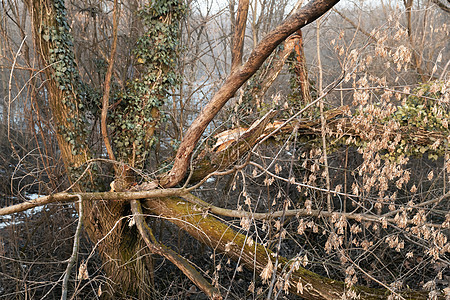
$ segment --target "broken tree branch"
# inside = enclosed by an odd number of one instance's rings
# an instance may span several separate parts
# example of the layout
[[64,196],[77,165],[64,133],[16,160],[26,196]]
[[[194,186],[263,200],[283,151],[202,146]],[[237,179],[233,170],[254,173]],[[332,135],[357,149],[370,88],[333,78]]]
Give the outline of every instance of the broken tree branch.
[[185,189],[154,189],[154,190],[135,192],[104,192],[82,193],[68,193],[64,192],[38,198],[25,202],[1,208],[0,209],[0,216],[21,212],[32,208],[52,203],[70,203],[76,201],[80,197],[84,200],[95,201],[93,200],[128,201],[138,199],[173,196],[180,196],[187,192]]

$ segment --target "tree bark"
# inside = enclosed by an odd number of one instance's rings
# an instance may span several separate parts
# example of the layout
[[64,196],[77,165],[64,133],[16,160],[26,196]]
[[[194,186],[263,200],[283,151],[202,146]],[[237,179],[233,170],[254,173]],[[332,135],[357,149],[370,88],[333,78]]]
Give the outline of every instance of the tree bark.
[[428,79],[423,70],[421,64],[422,66],[422,57],[420,57],[416,48],[416,44],[414,38],[412,26],[412,14],[413,0],[403,0],[404,6],[405,6],[407,23],[407,28],[408,36],[411,48],[412,48],[413,60],[411,63],[412,65],[416,70],[421,79],[422,82],[426,82]]
[[238,6],[237,17],[234,28],[234,36],[232,46],[232,58],[231,71],[235,70],[239,66],[242,64],[242,61],[244,42],[246,25],[249,7],[249,0],[240,0]]
[[298,81],[301,95],[302,95],[302,100],[305,105],[312,101],[310,91],[310,86],[308,77],[308,73],[306,63],[306,58],[304,53],[303,40],[302,30],[298,30],[297,33],[298,37],[297,41],[295,45],[295,52],[297,60],[295,66],[295,73],[297,77],[296,80]]

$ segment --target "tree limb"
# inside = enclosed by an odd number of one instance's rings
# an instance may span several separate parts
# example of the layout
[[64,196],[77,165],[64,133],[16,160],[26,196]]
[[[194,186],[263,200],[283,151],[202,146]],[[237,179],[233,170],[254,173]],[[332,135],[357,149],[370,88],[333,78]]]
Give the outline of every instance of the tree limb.
[[[177,198],[168,197],[163,199],[153,199],[145,202],[145,207],[176,225],[201,242],[219,251],[223,252],[236,261],[240,260],[248,269],[261,273],[274,259],[273,252],[262,245],[248,240],[246,235],[238,233],[209,214],[205,214],[202,210],[190,203],[181,201]],[[323,277],[295,264],[295,260],[289,260],[283,257],[279,257],[279,267],[276,271],[280,279],[290,271],[290,281],[288,285],[290,291],[306,299],[342,299],[348,290],[343,282]],[[350,289],[360,295],[360,299],[386,299],[389,292],[383,289],[373,289],[360,286],[354,286]],[[413,299],[426,299],[427,293],[421,292],[408,291],[401,294],[405,297]]]
[[149,248],[151,252],[158,254],[166,258],[174,264],[179,269],[198,287],[211,299],[216,300],[221,300],[222,298],[218,289],[212,286],[189,262],[177,253],[168,247],[158,242],[154,236],[151,230],[145,221],[140,202],[136,200],[131,200],[131,207],[133,214],[133,218],[140,233],[146,244]]
[[113,40],[112,45],[107,72],[105,76],[104,87],[104,92],[102,100],[101,123],[101,129],[102,135],[108,155],[111,160],[115,160],[114,152],[113,152],[108,134],[107,127],[107,114],[109,106],[109,96],[111,85],[111,80],[113,71],[115,55],[117,46],[117,38],[118,24],[119,12],[118,1],[114,0],[113,17]]
[[68,262],[63,280],[62,289],[62,293],[61,300],[65,300],[67,299],[68,287],[68,283],[70,276],[71,270],[76,261],[78,252],[81,229],[83,217],[83,211],[82,198],[78,195],[76,195],[79,201],[78,218],[79,216],[78,223],[74,238],[73,249],[72,254]]
[[232,71],[242,64],[243,49],[244,43],[246,23],[248,14],[249,6],[249,0],[239,0],[237,13],[237,17],[236,22],[234,27],[235,31],[232,46],[232,58],[231,71]]
[[[264,213],[250,212],[242,210],[235,210],[218,207],[210,204],[204,201],[190,193],[186,193],[180,197],[195,205],[200,206],[204,211],[208,211],[214,214],[224,216],[236,218],[249,218],[257,220],[261,220],[277,218],[281,217],[283,214],[290,217],[297,216],[309,217],[328,218],[335,216],[360,221],[373,222],[382,224],[386,223],[397,224],[396,219],[387,217],[393,215],[390,213],[380,216],[361,213],[353,213],[355,212],[348,213],[332,211],[332,212],[322,210],[310,209],[300,209],[284,210]],[[437,228],[441,228],[443,225],[427,223],[426,225]],[[406,223],[410,225],[418,225],[412,220],[407,220]],[[450,192],[443,196],[448,197],[450,196]],[[434,200],[435,202],[443,197]]]
[[154,189],[154,190],[135,192],[123,191],[125,192],[104,192],[82,193],[68,193],[64,192],[38,198],[25,202],[1,208],[0,209],[0,216],[21,212],[32,208],[56,202],[61,203],[68,203],[76,201],[79,195],[84,200],[92,201],[96,200],[107,201],[125,201],[148,198],[172,196],[180,196],[187,192],[185,189]]
[[297,12],[290,16],[276,28],[265,37],[252,52],[246,63],[242,66],[237,68],[228,77],[224,84],[203,109],[191,125],[185,135],[180,145],[175,158],[173,167],[169,173],[162,178],[161,183],[162,187],[172,187],[179,183],[183,178],[187,171],[192,153],[204,131],[210,122],[225,104],[235,93],[259,68],[276,47],[290,35],[299,29],[312,22],[325,13],[340,0],[317,0],[310,2]]

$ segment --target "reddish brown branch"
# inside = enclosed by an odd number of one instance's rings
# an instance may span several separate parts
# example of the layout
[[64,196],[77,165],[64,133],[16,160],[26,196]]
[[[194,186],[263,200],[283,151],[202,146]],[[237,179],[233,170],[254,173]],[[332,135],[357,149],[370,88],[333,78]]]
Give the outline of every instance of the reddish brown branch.
[[173,187],[181,181],[187,171],[192,153],[205,129],[211,121],[224,105],[247,80],[258,70],[265,60],[282,41],[299,29],[312,22],[325,13],[340,0],[317,0],[309,3],[296,13],[290,16],[276,28],[265,37],[252,52],[247,62],[242,66],[235,69],[228,77],[224,84],[205,107],[191,125],[180,145],[175,158],[174,164],[170,172],[162,178],[161,185],[165,187]]
[[104,88],[104,92],[102,100],[101,123],[101,127],[102,135],[108,155],[111,160],[115,160],[115,158],[109,138],[107,130],[107,124],[106,122],[109,105],[109,96],[115,56],[117,45],[118,18],[119,17],[118,8],[118,1],[114,0],[113,19],[113,40],[112,47],[110,55],[108,68],[107,72],[105,76]]
[[242,64],[243,49],[245,33],[246,23],[248,14],[249,6],[249,0],[240,0],[238,7],[237,16],[233,41],[232,48],[232,58],[231,71],[235,70],[239,66]]
[[306,104],[310,103],[312,101],[310,93],[310,88],[309,84],[307,68],[306,63],[306,58],[304,52],[302,31],[298,29],[297,33],[297,37],[295,47],[295,51],[297,59],[295,67],[295,72],[298,81],[303,103]]

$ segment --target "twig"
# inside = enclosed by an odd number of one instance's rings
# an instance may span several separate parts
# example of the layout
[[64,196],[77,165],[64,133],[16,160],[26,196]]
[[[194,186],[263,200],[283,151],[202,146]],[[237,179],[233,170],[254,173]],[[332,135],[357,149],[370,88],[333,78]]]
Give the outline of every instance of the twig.
[[[280,252],[281,248],[281,244],[283,239],[284,224],[286,216],[286,212],[290,201],[289,196],[289,191],[291,184],[290,180],[287,183],[286,192],[287,198],[284,200],[282,213],[280,221],[280,227],[278,239],[278,243],[276,249],[276,254],[274,268],[276,270],[278,269]],[[296,154],[295,152],[297,140],[297,133],[298,127],[297,129],[297,125],[294,129],[294,135],[295,137],[294,142],[289,171],[289,179],[292,175],[293,166],[294,162],[294,158]],[[266,300],[270,300],[275,286],[277,276],[277,272],[273,272],[271,281],[267,295]],[[278,292],[275,296],[275,300],[278,296]]]
[[[326,186],[327,190],[330,190],[330,177],[329,172],[327,151],[326,134],[326,121],[324,115],[324,98],[319,103],[320,114],[321,128],[321,133],[322,147],[324,163],[325,172]],[[316,39],[317,55],[317,60],[319,75],[318,81],[319,95],[322,95],[323,91],[322,85],[323,83],[323,72],[321,60],[320,41],[320,26],[322,17],[316,21],[317,27]],[[331,195],[328,191],[327,196],[327,208],[328,212],[332,212],[332,202]]]
[[27,37],[25,36],[22,41],[17,52],[15,54],[9,78],[8,89],[8,103],[7,124],[7,134],[8,140],[14,153],[17,157],[20,157],[12,141],[10,136],[11,124],[10,120],[11,116],[11,105],[14,100],[11,100],[12,82],[13,75],[18,56],[24,44]]
[[267,294],[266,300],[270,300],[271,297],[274,289],[278,273],[275,271],[278,270],[278,269],[280,261],[279,262],[280,255],[281,245],[283,238],[283,232],[285,229],[283,228],[283,224],[286,216],[286,212],[288,204],[288,200],[286,199],[285,198],[281,217],[280,224],[280,229],[278,234],[278,238],[275,255],[274,270],[275,270],[272,274],[272,278],[269,286],[269,290]]
[[397,90],[394,88],[388,88],[384,86],[375,86],[371,87],[361,87],[341,88],[336,88],[335,91],[346,91],[365,90],[383,90],[395,93],[403,94],[405,95],[412,96],[428,100],[436,101],[439,102],[439,99],[434,98],[425,96],[424,95],[420,95],[417,93],[413,93],[407,92],[403,90]]
[[70,276],[70,275],[72,268],[76,261],[78,252],[80,236],[81,232],[82,222],[83,216],[83,212],[82,197],[78,195],[74,195],[78,198],[79,207],[78,212],[79,219],[78,217],[78,223],[75,234],[74,238],[73,249],[71,257],[69,258],[64,277],[63,279],[62,290],[61,300],[65,300],[67,299],[68,287],[68,283]]
[[407,300],[403,297],[403,296],[397,293],[387,285],[382,282],[373,276],[371,275],[363,269],[357,264],[350,259],[350,257],[346,256],[346,257],[351,263],[353,265],[368,277],[372,280],[376,282],[388,290],[397,297],[397,299]]
[[[210,204],[189,193],[180,196],[192,204],[197,205],[206,210],[214,214],[228,217],[239,218],[249,218],[257,220],[263,220],[271,218],[278,218],[283,216],[283,214],[287,217],[297,216],[325,218],[336,216],[359,221],[374,222],[383,224],[386,223],[396,224],[396,220],[393,218],[388,218],[384,216],[379,216],[353,212],[349,213],[339,212],[334,211],[330,212],[322,210],[310,209],[299,209],[285,210],[263,213],[250,212],[242,210],[236,210],[221,208]],[[443,226],[439,224],[427,223],[426,225],[431,227],[440,228]],[[407,224],[416,225],[412,220],[407,220]]]
[[356,31],[359,31],[366,36],[375,42],[379,41],[375,38],[375,36],[364,30],[359,24],[355,24],[352,20],[347,17],[341,12],[335,8],[331,9],[335,12],[354,27]]

